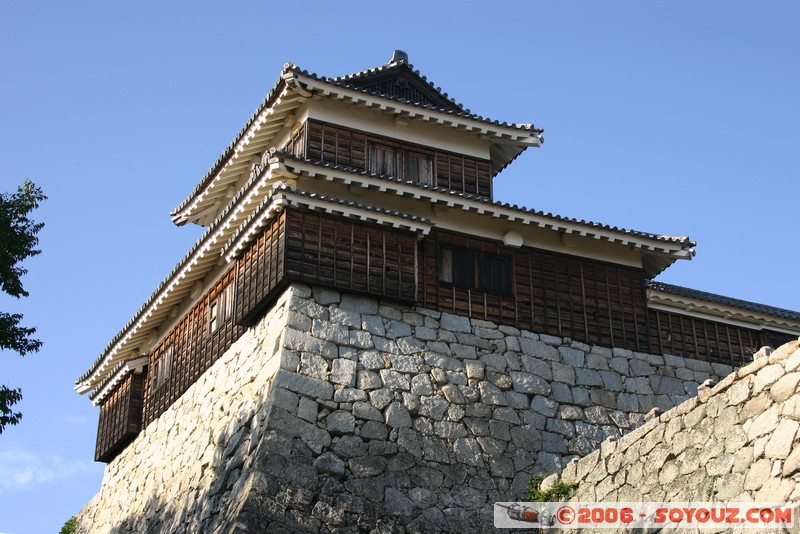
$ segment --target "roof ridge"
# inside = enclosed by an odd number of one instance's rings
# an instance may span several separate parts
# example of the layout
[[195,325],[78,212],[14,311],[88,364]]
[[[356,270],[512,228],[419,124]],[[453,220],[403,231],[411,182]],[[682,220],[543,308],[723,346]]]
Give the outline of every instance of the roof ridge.
[[400,103],[412,105],[421,108],[452,115],[463,118],[491,124],[496,126],[523,129],[528,130],[534,133],[542,134],[544,129],[535,127],[533,123],[515,123],[497,120],[473,113],[468,109],[452,110],[428,104],[424,104],[386,94],[380,94],[360,88],[333,78],[322,76],[304,69],[297,68],[292,70],[298,73],[324,83],[328,83],[336,86],[345,88]]
[[393,70],[400,70],[404,69],[414,75],[429,87],[448,101],[466,113],[470,113],[470,110],[465,108],[463,104],[452,97],[439,86],[435,84],[430,80],[410,63],[406,61],[397,61],[351,73],[339,76],[327,78],[328,81],[335,82],[347,82],[362,79],[368,76]]

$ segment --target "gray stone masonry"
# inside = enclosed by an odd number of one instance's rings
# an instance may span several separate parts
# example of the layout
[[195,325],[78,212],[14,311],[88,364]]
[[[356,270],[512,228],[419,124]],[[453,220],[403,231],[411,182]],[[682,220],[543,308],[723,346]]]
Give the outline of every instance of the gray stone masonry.
[[799,502],[800,495],[800,341],[793,341],[729,375],[711,387],[702,387],[698,395],[652,419],[619,439],[610,438],[588,456],[570,461],[561,473],[548,477],[543,484],[547,488],[559,480],[579,484],[570,500],[577,502],[612,501],[624,502],[701,501],[744,501]]
[[[265,317],[251,329],[169,409],[107,466],[101,490],[79,515],[79,532],[387,532],[483,532],[492,530],[492,503],[524,499],[530,476],[554,473],[594,450],[607,438],[617,439],[645,422],[645,413],[656,407],[665,411],[687,400],[711,374],[719,379],[733,370],[729,367],[697,365],[691,360],[592,346],[488,322],[297,284],[288,288]],[[781,460],[785,470],[798,463],[782,439],[796,434],[796,417],[745,405],[754,414],[741,439],[753,440],[764,460]],[[798,382],[791,373],[775,373],[752,381],[762,392],[755,398],[771,405],[792,395]],[[719,464],[720,477],[734,477],[730,468]],[[731,437],[726,447],[738,452],[737,438]],[[768,437],[776,428],[781,439]],[[696,435],[684,430],[686,441]]]

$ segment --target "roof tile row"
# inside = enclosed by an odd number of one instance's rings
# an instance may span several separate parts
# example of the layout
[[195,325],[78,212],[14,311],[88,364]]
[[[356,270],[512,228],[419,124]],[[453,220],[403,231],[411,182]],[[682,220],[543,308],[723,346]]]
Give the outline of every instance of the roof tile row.
[[785,309],[743,300],[670,284],[656,281],[648,281],[647,287],[654,290],[703,301],[747,310],[783,318],[800,321],[800,312]]

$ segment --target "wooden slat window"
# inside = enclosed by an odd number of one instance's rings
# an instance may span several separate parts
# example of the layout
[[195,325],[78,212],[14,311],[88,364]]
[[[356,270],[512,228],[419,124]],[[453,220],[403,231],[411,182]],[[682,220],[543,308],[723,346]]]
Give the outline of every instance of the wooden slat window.
[[[490,161],[448,152],[383,136],[374,135],[367,132],[349,129],[314,120],[308,120],[306,128],[307,136],[306,157],[312,160],[356,169],[380,175],[404,179],[417,183],[436,186],[491,199],[492,194]],[[296,146],[293,141],[290,146]]]
[[645,350],[649,347],[644,286],[644,273],[640,270],[529,248],[510,249],[497,242],[454,233],[434,230],[422,243],[421,295],[418,302],[426,307],[510,325],[529,330],[609,346],[619,346],[636,350]]
[[282,213],[272,221],[264,231],[249,247],[237,261],[238,276],[235,291],[235,311],[234,315],[236,324],[246,326],[251,325],[266,307],[271,297],[285,285],[284,269],[285,213]]
[[301,158],[306,156],[307,130],[306,123],[304,123],[294,129],[290,138],[286,145],[282,149]]

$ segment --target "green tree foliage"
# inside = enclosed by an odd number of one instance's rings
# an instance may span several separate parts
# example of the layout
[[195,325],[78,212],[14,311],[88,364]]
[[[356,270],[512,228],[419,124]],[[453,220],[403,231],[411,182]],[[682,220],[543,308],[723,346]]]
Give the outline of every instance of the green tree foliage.
[[578,485],[574,483],[568,483],[561,481],[556,482],[549,490],[541,490],[543,479],[535,476],[529,481],[528,494],[528,499],[532,502],[545,502],[562,501],[570,496],[570,492]]
[[[24,260],[40,253],[37,235],[44,223],[37,223],[28,218],[28,214],[37,207],[46,198],[41,189],[27,179],[15,193],[0,193],[0,290],[13,297],[19,298],[28,296],[21,279],[28,271],[20,265]],[[23,356],[29,353],[38,351],[42,343],[32,337],[37,329],[20,325],[23,315],[0,312],[0,349],[9,349]],[[13,410],[12,406],[22,399],[21,389],[12,389],[2,384],[0,388],[0,434],[7,425],[15,425],[20,421],[22,414]]]
[[66,522],[60,530],[59,534],[74,534],[77,529],[77,521],[76,517],[73,517],[66,521]]

